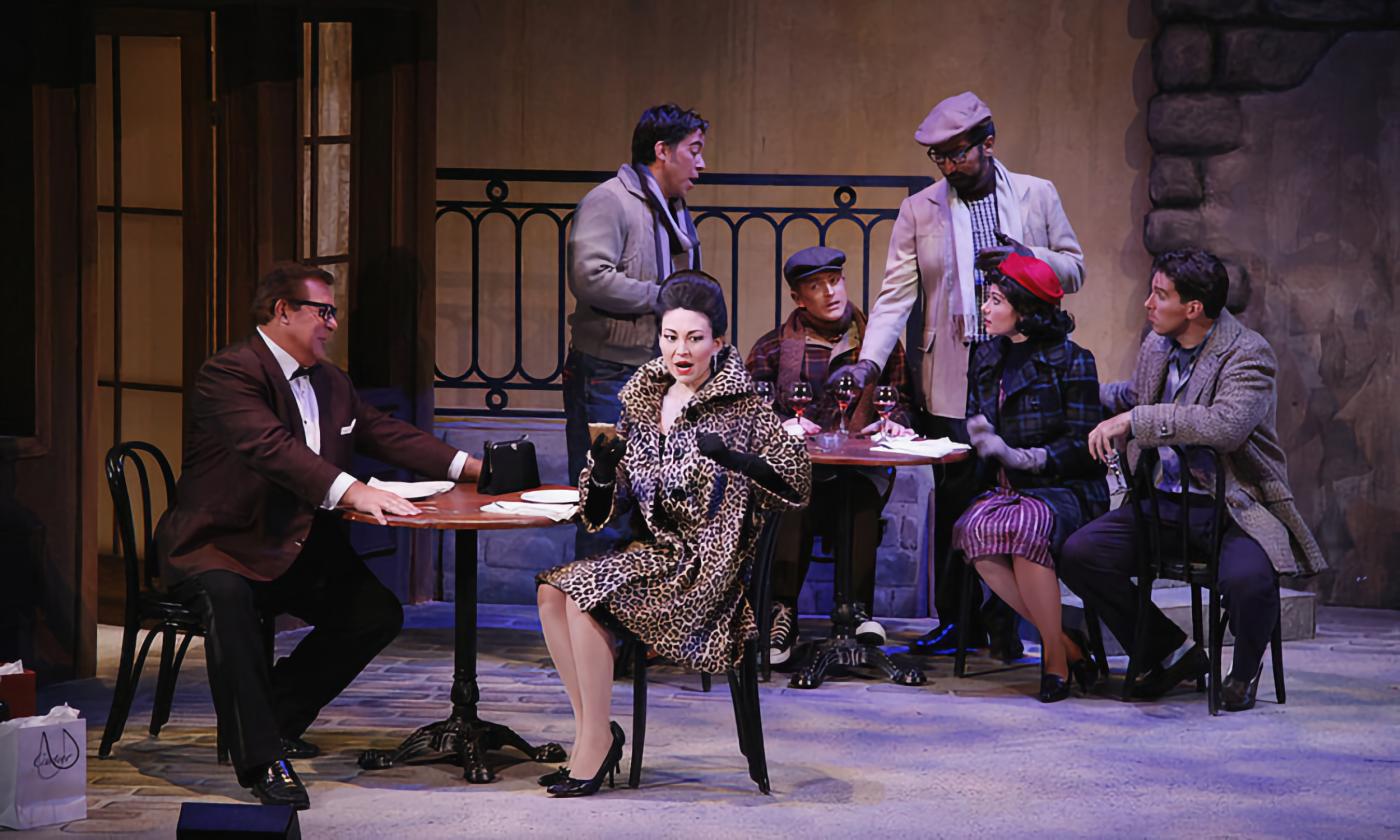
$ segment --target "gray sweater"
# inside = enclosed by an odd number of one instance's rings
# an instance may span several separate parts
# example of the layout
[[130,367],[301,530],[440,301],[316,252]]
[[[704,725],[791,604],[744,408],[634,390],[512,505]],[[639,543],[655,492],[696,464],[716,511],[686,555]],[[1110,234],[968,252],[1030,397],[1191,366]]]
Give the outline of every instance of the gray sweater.
[[[669,261],[669,242],[645,196],[639,177],[630,165],[622,165],[615,176],[589,191],[577,206],[568,241],[568,286],[577,302],[570,320],[572,349],[621,364],[640,365],[656,357],[657,321],[652,311],[663,275],[657,266]],[[694,237],[694,226],[683,203],[677,211],[678,222]]]

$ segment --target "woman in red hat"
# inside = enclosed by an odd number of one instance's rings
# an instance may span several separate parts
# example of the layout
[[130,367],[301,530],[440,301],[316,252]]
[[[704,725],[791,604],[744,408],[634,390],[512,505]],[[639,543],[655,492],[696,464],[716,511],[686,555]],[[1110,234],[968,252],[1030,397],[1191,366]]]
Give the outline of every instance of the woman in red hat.
[[993,591],[1038,629],[1041,638],[1043,671],[1039,695],[1041,702],[1057,702],[1070,694],[1071,675],[1087,693],[1098,675],[1081,634],[1061,628],[1060,587],[1053,563],[1056,552],[1070,533],[1108,509],[1108,494],[1103,467],[1089,456],[1087,437],[1102,417],[1094,355],[1066,338],[1074,328],[1073,318],[1059,306],[1064,292],[1051,266],[1033,257],[1011,253],[988,278],[986,301],[981,309],[989,340],[977,345],[970,368],[967,412],[969,437],[979,456],[978,475],[986,489],[955,524],[953,543]]

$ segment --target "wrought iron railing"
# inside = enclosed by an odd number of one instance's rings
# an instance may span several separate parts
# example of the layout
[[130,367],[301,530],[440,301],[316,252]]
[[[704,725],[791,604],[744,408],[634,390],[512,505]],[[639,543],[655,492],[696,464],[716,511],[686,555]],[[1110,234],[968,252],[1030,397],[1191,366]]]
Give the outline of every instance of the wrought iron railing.
[[[571,304],[565,290],[567,228],[579,199],[588,189],[614,175],[608,171],[518,170],[438,168],[439,194],[457,189],[455,182],[484,183],[485,199],[439,198],[437,205],[439,252],[461,244],[444,235],[444,220],[457,216],[466,222],[470,259],[466,274],[470,297],[465,359],[457,359],[457,373],[442,370],[443,349],[439,348],[435,388],[484,392],[481,406],[438,406],[437,413],[449,416],[560,416],[563,408],[511,408],[512,392],[562,392],[562,372],[567,345],[566,320]],[[772,236],[772,247],[759,246],[764,253],[761,274],[772,287],[771,327],[779,324],[786,290],[780,270],[789,249],[783,242],[789,226],[800,222],[813,228],[817,244],[825,244],[834,225],[854,225],[859,235],[859,254],[848,251],[859,276],[846,272],[852,298],[868,311],[872,290],[872,264],[876,279],[883,273],[884,253],[870,253],[876,226],[894,223],[900,200],[927,186],[931,179],[920,177],[831,175],[726,174],[705,173],[700,185],[723,188],[752,188],[761,196],[801,194],[800,201],[750,203],[745,201],[691,206],[691,213],[700,232],[705,269],[728,285],[732,336],[739,338],[740,321],[764,315],[744,308],[740,292],[741,264],[755,249],[742,247],[741,237],[749,225],[765,226]],[[528,370],[525,361],[526,298],[524,265],[526,224],[540,219],[554,228],[550,243],[557,272],[552,295],[556,309],[551,335],[555,344],[551,371]],[[496,217],[508,220],[513,229],[513,325],[491,320],[482,308],[483,292],[499,295],[508,289],[483,287],[482,266],[482,223]],[[565,199],[511,200],[512,187],[525,189],[544,184],[580,185],[577,194]],[[482,338],[486,329],[513,329],[512,357],[484,359]],[[861,207],[859,190],[873,191],[887,200]],[[727,252],[726,265],[717,265],[712,255]],[[730,238],[727,243],[716,241],[715,227]],[[822,188],[835,188],[828,194],[813,192]],[[822,201],[812,201],[816,194],[830,196]],[[439,276],[443,276],[443,259],[439,257]]]

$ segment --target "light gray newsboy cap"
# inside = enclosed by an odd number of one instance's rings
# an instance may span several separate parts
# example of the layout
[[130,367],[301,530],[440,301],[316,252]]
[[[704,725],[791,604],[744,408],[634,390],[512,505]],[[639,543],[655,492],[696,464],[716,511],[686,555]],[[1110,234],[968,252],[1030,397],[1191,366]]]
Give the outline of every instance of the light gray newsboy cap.
[[992,116],[990,109],[980,98],[969,90],[943,100],[935,105],[917,129],[914,138],[920,145],[931,146],[944,142],[974,127]]

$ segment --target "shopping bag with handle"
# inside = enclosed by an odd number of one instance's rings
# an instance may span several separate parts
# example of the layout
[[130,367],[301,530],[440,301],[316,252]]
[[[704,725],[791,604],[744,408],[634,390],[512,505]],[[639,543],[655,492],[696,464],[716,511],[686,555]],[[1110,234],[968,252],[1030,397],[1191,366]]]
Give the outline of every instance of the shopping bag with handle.
[[0,828],[25,829],[84,819],[87,813],[86,794],[86,723],[73,708],[64,705],[53,708],[47,715],[18,718],[0,724]]

